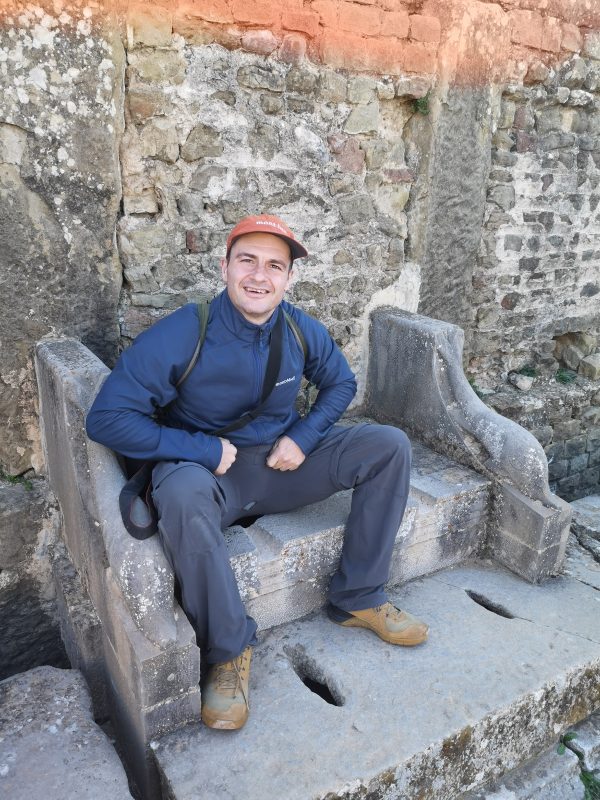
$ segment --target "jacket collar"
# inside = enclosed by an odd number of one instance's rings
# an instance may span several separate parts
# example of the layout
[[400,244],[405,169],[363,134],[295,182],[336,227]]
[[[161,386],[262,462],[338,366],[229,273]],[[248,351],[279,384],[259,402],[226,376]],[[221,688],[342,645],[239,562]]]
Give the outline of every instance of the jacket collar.
[[249,341],[254,341],[260,332],[269,334],[274,326],[278,316],[281,313],[279,305],[274,311],[270,318],[266,322],[261,325],[253,324],[245,318],[232,303],[225,288],[215,299],[216,310],[223,324],[235,335],[239,338]]

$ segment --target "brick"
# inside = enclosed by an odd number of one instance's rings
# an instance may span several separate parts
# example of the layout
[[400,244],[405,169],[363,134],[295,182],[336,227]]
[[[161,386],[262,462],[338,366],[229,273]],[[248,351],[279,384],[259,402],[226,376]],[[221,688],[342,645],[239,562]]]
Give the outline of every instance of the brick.
[[[320,49],[322,61],[335,68],[358,69],[369,69],[365,61],[366,54],[365,39],[356,35],[331,30],[324,33],[321,40]],[[372,41],[376,43],[377,39]]]
[[511,28],[511,40],[515,43],[538,49],[541,49],[543,33],[543,20],[540,14],[534,11],[518,10],[514,10],[509,13]]
[[562,48],[571,52],[578,52],[581,50],[582,42],[582,38],[580,30],[576,25],[569,23],[563,23],[562,40]]
[[253,0],[252,4],[244,0],[232,0],[231,6],[234,20],[238,22],[251,23],[255,25],[261,25],[270,26],[279,21],[279,6],[269,3],[264,0]]
[[382,15],[382,29],[387,35],[402,39],[408,37],[409,33],[409,14],[404,10],[398,11],[384,11]]
[[268,55],[274,51],[278,45],[277,39],[269,30],[252,30],[244,33],[241,39],[242,48],[247,51],[263,55]]
[[441,36],[441,27],[439,19],[435,17],[423,15],[410,15],[410,38],[422,42],[426,42],[439,43]]
[[547,51],[556,53],[560,52],[563,34],[561,20],[553,17],[546,17],[543,21],[541,49]]
[[339,10],[339,4],[333,0],[316,0],[312,3],[311,7],[319,16],[322,25],[326,28],[330,28],[337,31]]
[[405,70],[411,72],[430,74],[434,73],[436,68],[436,61],[437,49],[435,46],[419,42],[406,42],[402,48],[402,63]]
[[296,64],[303,60],[305,56],[307,48],[307,43],[305,38],[299,34],[286,34],[283,38],[278,54],[279,59],[287,63]]
[[378,37],[380,38],[368,40],[363,59],[363,69],[367,69],[373,72],[381,74],[395,75],[404,71],[403,49],[407,44],[402,40],[391,37]]
[[376,7],[362,6],[348,2],[342,2],[340,6],[339,19],[338,23],[340,30],[358,34],[376,36],[381,32],[381,11]]
[[177,14],[178,18],[186,17],[192,19],[196,18],[211,22],[223,24],[233,22],[233,16],[227,4],[226,0],[191,0],[177,5]]
[[319,32],[319,16],[316,11],[308,12],[291,12],[283,10],[282,15],[282,27],[287,30],[305,33],[312,38],[316,37]]

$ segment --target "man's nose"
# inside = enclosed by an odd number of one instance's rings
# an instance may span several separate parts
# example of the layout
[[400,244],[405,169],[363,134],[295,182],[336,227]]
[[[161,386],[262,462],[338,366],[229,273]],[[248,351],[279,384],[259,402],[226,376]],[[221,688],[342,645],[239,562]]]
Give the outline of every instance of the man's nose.
[[267,262],[257,261],[256,260],[252,274],[254,277],[266,279],[267,275]]

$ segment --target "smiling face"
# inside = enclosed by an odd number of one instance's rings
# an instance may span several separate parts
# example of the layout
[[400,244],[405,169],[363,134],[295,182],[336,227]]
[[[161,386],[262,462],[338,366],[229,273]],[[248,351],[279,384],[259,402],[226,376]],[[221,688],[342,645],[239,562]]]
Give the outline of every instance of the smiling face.
[[240,237],[232,245],[228,260],[222,258],[221,265],[222,273],[230,300],[233,304],[248,321],[260,325],[267,321],[282,299],[291,279],[291,250],[284,240],[275,235],[264,233],[251,233]]

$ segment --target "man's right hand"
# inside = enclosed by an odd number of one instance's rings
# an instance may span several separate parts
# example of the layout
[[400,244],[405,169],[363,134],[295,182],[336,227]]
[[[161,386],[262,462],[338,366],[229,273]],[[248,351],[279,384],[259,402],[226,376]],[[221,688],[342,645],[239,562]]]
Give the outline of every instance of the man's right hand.
[[237,450],[235,446],[230,443],[227,439],[219,437],[222,444],[222,454],[220,462],[214,473],[216,476],[224,475],[234,462],[236,458]]

